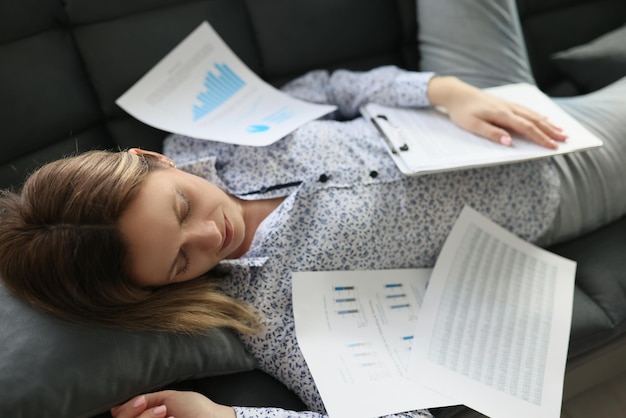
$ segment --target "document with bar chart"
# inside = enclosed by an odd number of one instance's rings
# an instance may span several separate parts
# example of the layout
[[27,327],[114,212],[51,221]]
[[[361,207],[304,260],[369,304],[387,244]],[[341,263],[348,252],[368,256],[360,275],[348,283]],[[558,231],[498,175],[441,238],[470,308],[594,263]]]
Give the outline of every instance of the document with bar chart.
[[415,326],[425,289],[431,269],[400,269],[376,271],[302,272],[293,274],[293,300],[297,340],[311,371],[330,417],[376,417],[402,411],[455,404],[450,399],[414,382],[407,381],[404,376],[407,370]]
[[251,146],[265,146],[277,141],[303,124],[333,111],[335,106],[313,104],[290,97],[265,82],[254,73],[235,55],[207,22],[203,23],[118,99],[116,103],[135,118],[149,125],[168,132],[186,135],[197,138]]

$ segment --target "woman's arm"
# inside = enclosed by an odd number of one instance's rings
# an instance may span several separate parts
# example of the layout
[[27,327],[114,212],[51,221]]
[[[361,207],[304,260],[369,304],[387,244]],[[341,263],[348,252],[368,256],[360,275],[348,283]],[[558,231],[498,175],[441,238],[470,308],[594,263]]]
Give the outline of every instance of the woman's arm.
[[[327,416],[319,413],[307,411],[290,411],[278,408],[259,408],[229,407],[215,403],[199,393],[174,391],[169,390],[141,395],[134,398],[122,405],[111,409],[111,415],[115,418],[296,418],[327,418]],[[415,411],[402,414],[388,416],[388,418],[400,417],[413,418],[433,418],[427,411]]]
[[287,418],[291,417],[308,418],[324,418],[322,414],[306,411],[299,412],[286,410],[278,408],[235,408],[217,404],[197,392],[175,391],[168,390],[141,395],[134,398],[122,405],[111,409],[111,415],[115,418]]
[[427,95],[428,82],[433,77],[433,73],[410,72],[394,66],[383,66],[368,71],[360,72],[345,70],[337,70],[332,73],[322,70],[311,72],[288,83],[281,89],[286,93],[310,102],[332,104],[337,106],[338,117],[342,119],[351,119],[359,115],[359,107],[367,103],[372,102],[387,106],[410,107],[426,107],[430,105]]
[[210,400],[201,394],[194,392],[172,391],[168,390],[140,395],[119,406],[112,408],[110,411],[113,418],[164,418],[168,417],[173,418],[236,418],[235,410],[233,408],[218,404]]
[[468,84],[455,77],[440,77],[430,73],[425,73],[406,71],[394,66],[386,66],[363,72],[356,72],[345,70],[338,70],[330,74],[326,71],[314,71],[287,84],[282,90],[292,95],[311,102],[333,104],[338,106],[338,113],[341,118],[352,118],[359,115],[359,107],[370,102],[388,106],[407,107],[419,107],[436,106],[445,108],[453,122],[462,128],[483,137],[504,145],[511,145],[511,131],[517,132],[526,136],[540,145],[553,149],[558,147],[557,143],[566,140],[567,135],[541,115],[525,107],[498,98]]

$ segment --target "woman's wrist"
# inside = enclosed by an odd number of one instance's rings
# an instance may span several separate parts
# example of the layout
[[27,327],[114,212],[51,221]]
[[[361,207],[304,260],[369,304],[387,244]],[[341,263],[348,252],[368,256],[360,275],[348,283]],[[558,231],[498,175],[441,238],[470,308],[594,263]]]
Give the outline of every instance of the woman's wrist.
[[229,406],[219,404],[215,403],[215,408],[213,408],[212,413],[210,416],[212,418],[236,418],[236,414],[235,409]]
[[432,107],[437,107],[437,106],[446,108],[451,101],[460,98],[460,95],[464,92],[471,94],[475,88],[465,83],[456,77],[452,76],[435,76],[429,81],[427,93],[428,99]]

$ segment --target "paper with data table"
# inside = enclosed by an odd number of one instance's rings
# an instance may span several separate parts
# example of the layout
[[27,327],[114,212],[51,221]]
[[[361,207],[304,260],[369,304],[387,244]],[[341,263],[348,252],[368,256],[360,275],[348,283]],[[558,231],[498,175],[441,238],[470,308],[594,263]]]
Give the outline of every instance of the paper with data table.
[[415,331],[408,377],[431,387],[492,418],[549,418],[560,418],[564,374],[570,333],[576,263],[523,241],[466,206],[456,222],[442,249],[430,279]]
[[197,138],[251,146],[265,146],[277,141],[303,124],[334,110],[335,106],[313,104],[290,97],[263,81],[246,66],[229,48],[209,24],[205,21],[168,54],[115,102],[138,120],[164,131],[186,135]]

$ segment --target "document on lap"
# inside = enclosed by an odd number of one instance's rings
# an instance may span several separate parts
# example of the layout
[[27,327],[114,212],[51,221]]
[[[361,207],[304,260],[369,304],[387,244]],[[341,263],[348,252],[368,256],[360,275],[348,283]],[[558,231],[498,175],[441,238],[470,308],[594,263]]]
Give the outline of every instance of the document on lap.
[[298,342],[317,385],[330,417],[374,417],[413,409],[464,404],[490,417],[559,417],[571,321],[576,263],[521,240],[467,206],[461,213],[445,243],[432,272],[426,269],[386,270],[362,272],[333,272],[293,273],[294,313]]
[[550,150],[518,135],[512,134],[513,145],[507,147],[475,135],[455,125],[444,112],[433,109],[414,109],[388,107],[370,103],[360,108],[362,115],[366,118],[378,129],[386,143],[390,155],[400,170],[407,175],[417,175],[523,161],[594,148],[602,146],[602,141],[590,132],[564,111],[536,87],[529,84],[519,83],[485,89],[486,92],[515,103],[521,104],[545,116],[552,122],[563,129],[569,136],[567,141],[559,144],[558,150]]
[[266,146],[282,138],[305,123],[335,110],[335,106],[314,104],[290,97],[263,81],[244,64],[229,48],[209,24],[205,21],[159,62],[115,102],[135,118],[149,125],[165,131],[197,138],[250,146]]

